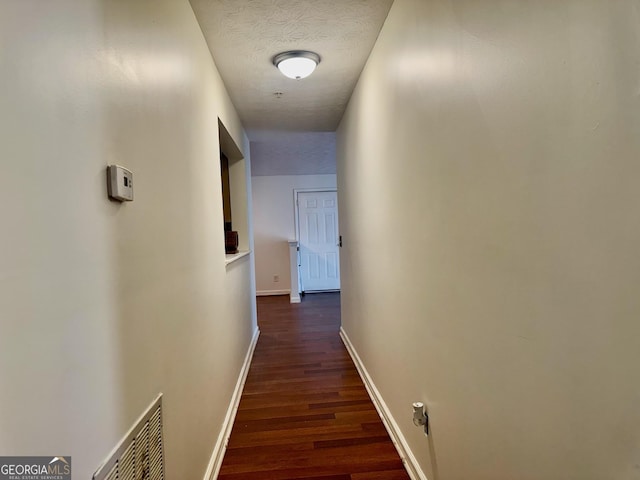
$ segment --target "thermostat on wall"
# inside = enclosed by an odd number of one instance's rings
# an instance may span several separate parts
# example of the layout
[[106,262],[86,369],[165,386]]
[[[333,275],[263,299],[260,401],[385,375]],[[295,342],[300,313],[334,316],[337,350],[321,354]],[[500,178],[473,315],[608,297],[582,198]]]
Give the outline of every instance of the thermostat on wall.
[[133,176],[132,172],[118,165],[110,165],[107,169],[107,174],[108,194],[110,198],[120,201],[133,201],[133,187],[132,182]]

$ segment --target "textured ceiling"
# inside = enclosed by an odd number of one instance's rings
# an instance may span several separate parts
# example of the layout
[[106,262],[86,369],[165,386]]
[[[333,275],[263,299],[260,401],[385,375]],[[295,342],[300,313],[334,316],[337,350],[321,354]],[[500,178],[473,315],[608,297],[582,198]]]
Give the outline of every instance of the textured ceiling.
[[336,134],[332,132],[281,132],[261,131],[251,142],[251,176],[292,175],[336,174]]
[[[303,131],[335,131],[357,80],[387,15],[393,0],[190,0],[217,66],[251,140],[259,130]],[[284,50],[312,50],[320,55],[322,60],[316,71],[308,78],[298,81],[285,78],[272,64],[272,57]]]

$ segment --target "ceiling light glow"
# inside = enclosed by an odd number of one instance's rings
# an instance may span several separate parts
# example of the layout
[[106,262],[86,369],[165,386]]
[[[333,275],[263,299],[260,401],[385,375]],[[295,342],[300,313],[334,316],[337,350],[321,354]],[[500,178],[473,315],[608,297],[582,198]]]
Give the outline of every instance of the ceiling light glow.
[[291,51],[281,53],[275,56],[273,60],[274,65],[286,76],[289,78],[298,80],[310,76],[320,62],[320,57],[316,53],[307,51]]

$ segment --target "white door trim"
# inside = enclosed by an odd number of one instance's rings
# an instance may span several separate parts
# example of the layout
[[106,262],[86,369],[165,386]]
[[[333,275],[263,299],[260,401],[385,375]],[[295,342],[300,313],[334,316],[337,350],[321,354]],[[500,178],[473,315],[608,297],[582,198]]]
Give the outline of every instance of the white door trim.
[[[295,230],[295,239],[299,246],[300,239],[299,222],[299,209],[298,194],[301,193],[328,192],[335,192],[337,198],[337,188],[325,187],[318,187],[314,188],[308,188],[294,189],[293,192],[294,216]],[[299,280],[298,291],[303,293],[304,289],[302,283],[302,278],[300,270],[301,266],[299,263],[297,267]],[[299,262],[302,261],[299,258]]]

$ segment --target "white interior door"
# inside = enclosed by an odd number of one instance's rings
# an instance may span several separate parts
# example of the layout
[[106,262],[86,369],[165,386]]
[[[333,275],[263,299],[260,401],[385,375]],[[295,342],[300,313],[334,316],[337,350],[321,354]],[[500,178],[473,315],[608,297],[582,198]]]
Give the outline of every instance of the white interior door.
[[315,291],[340,290],[338,229],[337,191],[324,191],[322,192],[297,192],[300,257],[300,272],[302,287],[304,292]]

